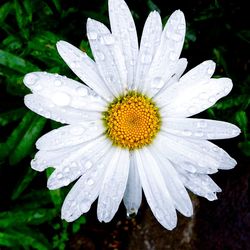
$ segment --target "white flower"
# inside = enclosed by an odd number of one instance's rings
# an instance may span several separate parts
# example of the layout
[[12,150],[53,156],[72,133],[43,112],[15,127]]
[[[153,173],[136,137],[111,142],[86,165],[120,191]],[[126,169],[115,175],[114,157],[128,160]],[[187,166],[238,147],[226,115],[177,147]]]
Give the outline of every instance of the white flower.
[[186,189],[209,200],[216,200],[216,192],[222,191],[208,175],[216,172],[220,169],[232,169],[237,163],[225,151],[207,140],[236,137],[241,132],[236,126],[226,122],[192,118],[187,118],[203,111],[212,106],[216,101],[229,93],[233,87],[229,78],[211,79],[215,69],[215,62],[205,61],[182,76],[188,61],[183,58],[179,59],[185,37],[185,21],[183,13],[178,10],[171,15],[163,30],[160,15],[155,11],[150,13],[144,27],[139,50],[135,24],[126,3],[122,0],[109,0],[109,14],[112,32],[100,22],[88,19],[87,24],[87,34],[95,60],[90,59],[87,54],[66,42],[62,41],[57,43],[58,52],[71,69],[86,85],[56,74],[37,72],[27,74],[24,79],[25,84],[33,92],[25,97],[25,104],[33,111],[43,116],[68,125],[56,129],[41,137],[36,144],[39,150],[31,164],[33,169],[41,171],[52,165],[55,169],[48,181],[48,189],[55,189],[65,186],[78,179],[66,198],[62,208],[62,218],[68,221],[73,221],[89,210],[93,202],[98,198],[97,216],[100,221],[111,221],[123,198],[128,214],[137,212],[141,203],[142,189],[155,217],[166,229],[173,229],[177,222],[176,209],[186,216],[191,216],[193,212],[192,204]]

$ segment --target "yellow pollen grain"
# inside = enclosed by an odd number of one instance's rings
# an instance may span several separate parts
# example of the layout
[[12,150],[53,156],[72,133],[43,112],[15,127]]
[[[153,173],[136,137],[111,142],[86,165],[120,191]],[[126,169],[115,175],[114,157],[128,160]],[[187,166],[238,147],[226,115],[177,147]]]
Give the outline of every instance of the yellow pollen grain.
[[103,113],[107,136],[111,139],[114,144],[123,148],[132,149],[137,149],[150,144],[158,132],[160,128],[160,117],[158,109],[151,99],[139,93],[135,92],[131,92],[116,99],[110,104],[106,112]]

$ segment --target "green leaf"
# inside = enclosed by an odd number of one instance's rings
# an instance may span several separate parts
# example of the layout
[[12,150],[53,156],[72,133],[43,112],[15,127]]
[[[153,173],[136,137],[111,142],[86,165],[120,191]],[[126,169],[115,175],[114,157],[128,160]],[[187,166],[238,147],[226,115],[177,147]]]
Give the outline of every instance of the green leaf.
[[10,12],[13,6],[11,2],[9,2],[11,1],[7,2],[0,7],[0,25],[3,24],[3,23]]
[[239,145],[239,146],[241,150],[246,156],[250,157],[250,141],[245,141],[247,142],[241,142]]
[[46,250],[50,249],[50,246],[47,239],[40,233],[33,229],[28,228],[28,227],[23,226],[17,229],[9,229],[5,231],[5,234],[8,235],[12,236],[12,240],[17,243],[14,245],[16,246],[23,246],[24,249],[33,249]]
[[20,141],[20,142],[16,147],[12,153],[10,160],[10,163],[11,165],[16,164],[22,160],[25,157],[30,154],[32,148],[35,142],[38,138],[46,122],[46,119],[42,117],[38,116],[36,116],[31,123],[29,127]]
[[1,245],[3,246],[12,247],[16,245],[15,236],[11,233],[4,232],[0,232],[0,247]]
[[13,211],[1,212],[0,215],[0,228],[9,228],[14,226],[27,224],[34,225],[39,225],[46,222],[51,221],[58,213],[59,212],[55,209],[40,208],[33,210],[24,210],[20,209],[20,211]]
[[16,128],[14,129],[9,137],[6,142],[0,145],[0,159],[1,159],[7,156],[16,146],[21,139],[28,128],[29,127],[32,120],[35,116],[34,112],[28,111],[24,116],[22,120]]
[[31,0],[24,0],[23,2],[24,8],[27,14],[27,17],[26,17],[30,23],[31,21],[32,23],[33,8]]
[[[60,209],[61,205],[62,205],[63,201],[61,190],[62,189],[58,189],[56,190],[50,190],[49,192],[50,196],[55,208]],[[46,168],[46,173],[47,177],[49,177],[53,171],[53,169],[52,168],[48,168],[47,170]]]
[[79,231],[82,224],[86,224],[86,220],[85,216],[81,216],[79,219],[74,222],[73,221],[72,230],[74,234],[78,232]]
[[37,172],[32,169],[29,166],[28,169],[25,175],[22,179],[20,183],[18,183],[18,184],[12,195],[11,199],[14,200],[18,198],[29,185],[34,178],[36,177],[37,173]]
[[27,61],[22,58],[5,51],[1,50],[0,51],[0,65],[2,65],[6,67],[16,71],[23,74],[34,71],[39,71],[39,68]]
[[0,114],[0,126],[5,126],[10,123],[17,120],[21,119],[27,111],[26,110],[25,108],[19,108],[17,109],[11,110]]
[[246,139],[247,137],[247,132],[248,124],[248,120],[246,112],[241,110],[242,111],[238,111],[235,115],[236,122],[237,122],[241,129]]

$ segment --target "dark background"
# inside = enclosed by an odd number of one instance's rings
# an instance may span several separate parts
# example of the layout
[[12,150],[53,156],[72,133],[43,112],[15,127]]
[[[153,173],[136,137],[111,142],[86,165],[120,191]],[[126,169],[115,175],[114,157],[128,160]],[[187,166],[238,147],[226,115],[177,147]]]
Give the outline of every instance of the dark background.
[[187,1],[133,0],[127,1],[135,19],[139,36],[140,36],[146,18],[151,10],[159,10],[164,23],[174,10],[181,9],[185,14],[187,25],[187,33],[182,57],[188,58],[188,70],[206,59],[213,59],[217,65],[215,77],[228,76],[235,82],[232,92],[207,111],[198,116],[231,122],[239,126],[242,131],[241,135],[234,139],[215,142],[237,160],[238,164],[234,170],[219,172],[212,177],[223,190],[218,196],[218,200],[213,202],[191,195],[196,212],[192,218],[186,218],[179,214],[178,227],[170,232],[161,227],[152,215],[145,198],[136,218],[126,219],[126,212],[122,204],[113,221],[107,224],[99,223],[96,218],[96,203],[89,212],[72,224],[60,220],[60,209],[64,198],[71,187],[67,187],[54,191],[49,191],[46,187],[47,176],[52,172],[38,173],[30,169],[30,161],[36,152],[34,144],[38,137],[56,127],[60,124],[42,118],[26,109],[23,103],[23,96],[29,92],[22,82],[23,76],[29,72],[39,70],[59,73],[77,79],[56,52],[55,44],[58,40],[63,39],[86,51],[91,55],[85,29],[87,16],[103,22],[108,26],[107,1],[101,0],[82,1],[78,0],[65,1],[55,0],[14,0],[12,1],[0,1],[0,167],[0,249],[178,249],[204,249],[231,250],[250,249],[249,177],[250,157],[248,110],[250,101],[249,68],[249,45],[250,41],[249,10],[245,1],[223,1],[193,0]]

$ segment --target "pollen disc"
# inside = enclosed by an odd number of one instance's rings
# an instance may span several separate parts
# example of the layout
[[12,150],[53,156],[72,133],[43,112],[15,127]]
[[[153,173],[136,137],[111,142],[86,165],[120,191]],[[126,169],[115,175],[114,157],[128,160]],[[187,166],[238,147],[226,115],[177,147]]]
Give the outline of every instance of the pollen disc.
[[141,148],[146,145],[150,144],[160,130],[161,121],[159,111],[154,102],[149,98],[135,91],[131,91],[125,95],[121,96],[110,103],[107,109],[103,114],[107,137],[110,138],[115,145],[132,150],[133,149]]

